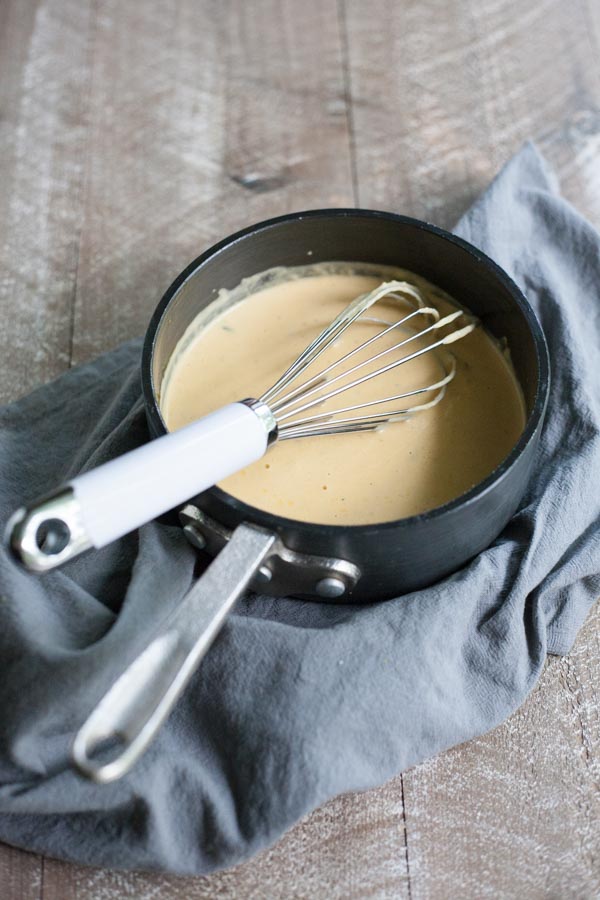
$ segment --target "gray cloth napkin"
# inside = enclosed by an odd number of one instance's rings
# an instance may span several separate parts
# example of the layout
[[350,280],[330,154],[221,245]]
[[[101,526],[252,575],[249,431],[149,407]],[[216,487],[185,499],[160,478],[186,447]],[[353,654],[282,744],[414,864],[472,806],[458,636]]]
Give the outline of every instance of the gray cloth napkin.
[[[0,744],[0,839],[35,851],[84,863],[200,873],[236,863],[274,841],[299,818],[337,793],[374,787],[409,766],[496,726],[521,704],[538,679],[547,653],[566,653],[600,589],[599,491],[600,457],[600,236],[558,194],[555,180],[532,145],[524,147],[459,224],[456,232],[484,250],[513,276],[534,306],[548,338],[552,365],[552,392],[536,470],[520,509],[495,543],[460,571],[431,588],[371,606],[351,607],[251,596],[240,601],[155,744],[125,780],[106,786],[94,786],[73,773],[68,760],[71,736],[122,669],[149,640],[157,623],[180,601],[192,581],[194,556],[178,528],[154,522],[103,551],[94,552],[43,578],[23,573],[1,551]],[[147,439],[139,383],[139,342],[130,343],[0,411],[0,512],[5,520],[16,505]]]

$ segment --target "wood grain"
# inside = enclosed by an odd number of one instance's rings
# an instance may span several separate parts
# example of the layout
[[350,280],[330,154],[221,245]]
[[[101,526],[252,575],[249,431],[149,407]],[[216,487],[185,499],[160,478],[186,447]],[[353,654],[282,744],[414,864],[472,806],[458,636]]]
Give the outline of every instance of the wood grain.
[[42,859],[36,855],[23,852],[5,845],[0,845],[0,896],[6,900],[37,900],[41,897],[42,874]]
[[572,654],[562,659],[552,658],[529,701],[501,727],[404,774],[411,898],[463,897],[589,898],[600,896],[599,830],[600,816],[600,772],[598,698],[600,691],[599,642],[600,610],[596,608],[583,630]]
[[1,4],[2,27],[0,34],[1,171],[2,184],[11,188],[0,192],[0,309],[4,326],[0,331],[0,357],[2,361],[1,399],[5,401],[23,394],[69,367],[73,302],[77,272],[78,246],[82,223],[81,197],[87,111],[90,10],[86,0],[65,0],[59,4],[13,2]]
[[[409,1],[295,0],[200,0],[163,0],[126,4],[109,0],[6,0],[0,6],[0,221],[1,397],[15,397],[66,368],[142,331],[161,292],[184,265],[215,239],[253,221],[304,207],[361,203],[452,224],[523,140],[533,136],[558,171],[567,197],[600,224],[600,7],[595,0],[537,0],[527,6],[514,0]],[[337,798],[292,829],[276,846],[232,870],[197,879],[87,869],[0,847],[0,897],[93,900],[120,898],[418,898],[540,897],[589,898],[600,895],[600,644],[600,611],[595,609],[569,657],[550,661],[536,690],[520,710],[495,731],[413,769],[374,792]]]
[[329,897],[333,900],[343,900],[350,897],[371,898],[392,897],[401,900],[409,897],[403,838],[401,785],[399,778],[384,787],[364,795],[346,795],[334,799],[290,831],[276,846],[243,865],[205,878],[178,878],[161,875],[111,872],[107,870],[90,870],[49,860],[45,861],[43,899],[48,900],[111,900],[116,897],[149,900],[159,896],[163,900],[202,900],[216,896],[225,900],[263,900],[268,897],[295,900]]
[[517,0],[470,1],[453,4],[451,13],[445,0],[397,4],[390,0],[377,0],[368,4],[347,0],[344,19],[349,61],[353,130],[360,205],[393,209],[450,227],[523,141],[535,138],[562,176],[565,192],[586,212],[600,222],[599,178],[597,166],[600,135],[600,88],[597,45],[592,37],[584,3],[565,4],[558,0],[542,0],[525,6]]
[[90,131],[85,197],[85,213],[74,320],[73,359],[77,363],[143,331],[163,290],[187,263],[217,239],[252,222],[301,207],[352,204],[351,174],[336,3],[261,0],[248,5],[234,2],[201,4],[166,3],[161,0],[131,5],[115,0],[103,0],[99,8],[92,63],[92,87],[89,101]]

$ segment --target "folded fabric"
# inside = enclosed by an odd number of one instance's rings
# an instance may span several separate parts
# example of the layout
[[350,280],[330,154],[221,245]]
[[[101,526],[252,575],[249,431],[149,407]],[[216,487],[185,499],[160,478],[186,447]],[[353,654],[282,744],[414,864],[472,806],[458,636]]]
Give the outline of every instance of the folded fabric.
[[[376,786],[405,768],[497,725],[522,703],[539,676],[547,653],[566,653],[600,589],[600,364],[600,236],[559,195],[554,179],[532,144],[525,147],[506,167],[455,230],[498,262],[519,284],[534,307],[548,339],[552,370],[551,396],[536,469],[520,509],[493,545],[456,573],[431,588],[366,607],[338,606],[250,595],[240,601],[160,735],[140,763],[120,782],[98,787],[77,775],[69,765],[70,740],[93,706],[192,584],[195,556],[178,527],[153,522],[102,551],[91,552],[44,578],[26,574],[0,550],[0,839],[18,846],[83,863],[199,873],[234,864],[274,841],[299,818],[337,793]],[[139,382],[139,342],[132,342],[0,410],[0,513],[4,522],[17,505],[147,439]]]

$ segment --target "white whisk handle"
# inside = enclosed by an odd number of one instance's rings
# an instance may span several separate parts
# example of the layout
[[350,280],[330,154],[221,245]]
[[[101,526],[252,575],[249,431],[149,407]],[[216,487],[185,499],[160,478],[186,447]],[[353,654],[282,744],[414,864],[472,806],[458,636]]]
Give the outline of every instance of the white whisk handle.
[[[44,571],[58,565],[90,547],[100,548],[180,504],[261,457],[265,453],[275,425],[269,410],[266,416],[259,404],[249,405],[243,402],[230,404],[179,430],[154,440],[131,452],[73,479],[64,490],[25,510],[19,510],[9,524],[11,547],[21,561],[33,571]],[[61,547],[61,529],[66,544]]]
[[94,546],[100,548],[213,485],[222,479],[261,457],[267,449],[267,435],[261,421],[248,406],[241,403],[233,403],[179,430],[150,442],[135,450],[73,480],[71,486],[80,505],[85,528]]

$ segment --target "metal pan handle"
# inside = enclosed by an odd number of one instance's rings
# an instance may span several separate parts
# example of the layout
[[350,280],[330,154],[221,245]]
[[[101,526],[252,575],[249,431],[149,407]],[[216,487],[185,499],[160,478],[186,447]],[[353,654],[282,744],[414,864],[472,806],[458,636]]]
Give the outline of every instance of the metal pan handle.
[[[178,608],[170,615],[161,631],[109,689],[76,735],[72,751],[73,763],[82,774],[98,783],[107,783],[122,777],[142,755],[169,714],[222,625],[227,614],[277,540],[276,536],[255,526],[243,524],[236,529],[227,545],[190,590]],[[99,758],[100,752],[111,744],[108,761]]]

